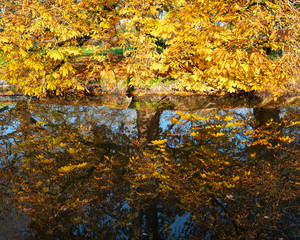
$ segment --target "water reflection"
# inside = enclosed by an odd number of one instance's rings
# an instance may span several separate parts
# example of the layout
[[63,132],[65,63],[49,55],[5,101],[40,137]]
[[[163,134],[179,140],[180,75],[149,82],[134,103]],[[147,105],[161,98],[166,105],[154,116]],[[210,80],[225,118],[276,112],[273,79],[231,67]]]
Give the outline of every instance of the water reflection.
[[[1,219],[8,221],[7,215],[14,216],[2,231],[20,235],[20,239],[205,239],[260,239],[295,238],[299,222],[297,208],[297,169],[299,169],[299,107],[264,108],[183,112],[152,110],[115,109],[99,106],[60,106],[19,103],[0,113],[1,173],[0,177]],[[9,228],[24,215],[28,224],[20,230]]]

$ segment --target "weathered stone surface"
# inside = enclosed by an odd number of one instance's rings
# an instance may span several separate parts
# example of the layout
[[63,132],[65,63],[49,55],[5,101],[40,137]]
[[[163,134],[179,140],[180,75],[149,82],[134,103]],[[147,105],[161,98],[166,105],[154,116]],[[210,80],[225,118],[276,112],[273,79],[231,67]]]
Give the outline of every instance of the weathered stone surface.
[[89,96],[80,97],[68,96],[60,99],[58,98],[53,98],[41,99],[42,103],[73,105],[101,105],[120,108],[130,108],[140,110],[166,110],[164,109],[172,110],[191,111],[200,109],[227,108],[235,108],[273,106],[284,103],[289,104],[299,104],[300,100],[300,97],[293,97],[285,96],[281,97],[276,100],[272,98],[265,103],[266,97],[253,94],[228,94],[223,96],[217,95],[192,95],[188,96],[174,95],[149,94],[142,96],[137,96],[127,97],[126,95],[116,94],[106,94],[102,95],[89,97]]
[[1,79],[0,80],[0,85],[7,85],[7,82],[5,80]]
[[0,101],[20,101],[33,100],[37,100],[37,98],[35,97],[26,96],[22,95],[0,95]]

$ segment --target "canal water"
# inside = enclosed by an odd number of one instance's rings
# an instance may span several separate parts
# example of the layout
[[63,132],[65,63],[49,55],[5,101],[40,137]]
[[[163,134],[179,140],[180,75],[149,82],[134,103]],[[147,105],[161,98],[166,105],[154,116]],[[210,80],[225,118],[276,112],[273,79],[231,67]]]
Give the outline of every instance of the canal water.
[[204,109],[189,111],[165,110],[161,107],[149,109],[139,108],[114,108],[103,106],[83,106],[18,102],[0,110],[0,239],[187,239],[296,239],[299,235],[299,164],[300,155],[299,140],[300,107],[296,105],[267,108]]

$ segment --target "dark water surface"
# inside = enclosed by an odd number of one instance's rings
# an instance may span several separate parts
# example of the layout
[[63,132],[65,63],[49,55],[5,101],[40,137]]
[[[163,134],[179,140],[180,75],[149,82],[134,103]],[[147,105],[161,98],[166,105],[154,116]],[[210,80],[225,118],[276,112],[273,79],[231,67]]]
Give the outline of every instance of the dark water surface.
[[300,106],[294,106],[270,108],[250,108],[199,110],[191,112],[186,111],[121,109],[98,106],[47,105],[23,102],[12,105],[0,113],[0,239],[269,239],[296,239],[299,235],[299,206],[297,196],[299,192],[299,136]]

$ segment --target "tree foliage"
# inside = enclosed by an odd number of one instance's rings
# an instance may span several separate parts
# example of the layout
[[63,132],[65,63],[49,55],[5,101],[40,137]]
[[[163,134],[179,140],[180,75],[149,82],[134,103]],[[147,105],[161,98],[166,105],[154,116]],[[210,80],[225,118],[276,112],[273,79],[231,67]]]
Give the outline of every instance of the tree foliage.
[[[164,77],[175,79],[177,88],[205,92],[215,90],[224,90],[230,92],[241,90],[248,91],[269,90],[276,95],[299,85],[299,28],[299,2],[288,0],[245,0],[233,1],[229,0],[205,1],[165,0],[131,1],[84,0],[80,1],[64,0],[42,1],[35,0],[27,1],[9,1],[1,0],[1,18],[0,49],[2,57],[1,77],[22,88],[25,93],[40,95],[48,91],[60,92],[68,89],[83,90],[90,80],[97,80],[109,75],[116,78],[129,77],[133,83],[141,83],[149,78]],[[126,48],[122,59],[114,54],[100,54],[105,50],[115,46]],[[82,58],[82,45],[88,45],[94,52],[91,56]]]

